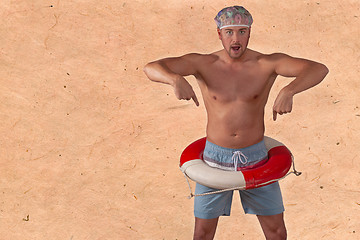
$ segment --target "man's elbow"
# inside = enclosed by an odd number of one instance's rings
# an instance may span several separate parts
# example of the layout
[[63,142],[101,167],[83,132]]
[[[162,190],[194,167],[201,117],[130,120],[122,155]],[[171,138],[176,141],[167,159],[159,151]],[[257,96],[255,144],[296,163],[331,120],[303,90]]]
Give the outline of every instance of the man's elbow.
[[329,69],[323,64],[320,64],[321,68],[321,71],[324,76],[324,77],[329,73]]
[[148,75],[149,69],[151,66],[151,62],[148,63],[144,66],[143,71],[146,75]]
[[319,77],[319,82],[321,82],[326,76],[329,72],[329,70],[325,65],[321,63],[317,63],[316,66],[316,71]]
[[143,71],[148,78],[152,81],[153,81],[151,77],[151,69],[153,68],[153,64],[155,63],[152,62],[147,63],[144,67],[143,70]]

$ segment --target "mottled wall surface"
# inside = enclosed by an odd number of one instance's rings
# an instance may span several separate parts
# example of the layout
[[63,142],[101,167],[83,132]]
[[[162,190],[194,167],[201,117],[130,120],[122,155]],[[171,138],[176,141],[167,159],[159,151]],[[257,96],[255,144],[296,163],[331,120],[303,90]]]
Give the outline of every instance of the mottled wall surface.
[[[213,18],[222,7],[240,4],[236,1],[91,1],[16,1],[6,0],[0,5],[0,111],[0,239],[8,240],[27,239],[191,239],[193,229],[192,200],[185,199],[188,194],[186,182],[178,167],[178,160],[183,148],[196,139],[205,135],[206,114],[202,101],[198,109],[192,102],[177,101],[170,86],[149,82],[141,70],[147,62],[160,58],[185,54],[190,52],[209,53],[222,48]],[[360,166],[360,86],[359,82],[360,42],[360,3],[356,0],[282,1],[241,1],[254,17],[249,48],[265,53],[281,52],[322,62],[328,66],[330,73],[320,85],[295,97],[293,112],[273,122],[271,108],[277,92],[291,80],[279,77],[272,90],[266,110],[266,134],[283,142],[294,152],[297,169],[304,173],[301,177],[290,176],[281,182],[286,211],[285,216],[289,239],[359,239],[360,229]],[[243,215],[236,193],[231,217],[221,219],[215,239],[262,239],[262,233],[255,217]],[[194,78],[188,77],[198,96],[201,95]]]

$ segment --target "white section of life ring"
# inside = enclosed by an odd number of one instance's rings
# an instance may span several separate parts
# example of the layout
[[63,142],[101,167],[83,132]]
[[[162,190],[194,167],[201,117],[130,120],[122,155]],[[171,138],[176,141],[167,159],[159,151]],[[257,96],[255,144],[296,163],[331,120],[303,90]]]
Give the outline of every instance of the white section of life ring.
[[219,169],[211,167],[204,162],[201,158],[184,163],[180,169],[184,173],[192,180],[206,186],[216,189],[222,189],[238,187],[241,188],[245,188],[246,185],[244,177],[241,171],[226,171]]

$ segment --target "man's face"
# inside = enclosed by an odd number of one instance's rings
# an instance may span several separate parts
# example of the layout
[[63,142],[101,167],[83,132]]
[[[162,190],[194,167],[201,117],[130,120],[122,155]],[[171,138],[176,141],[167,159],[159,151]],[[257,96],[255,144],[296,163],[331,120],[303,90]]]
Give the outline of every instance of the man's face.
[[247,47],[250,35],[250,28],[246,27],[226,27],[220,30],[219,28],[218,31],[219,39],[221,40],[225,50],[226,50],[231,58],[236,59],[241,57],[245,51]]

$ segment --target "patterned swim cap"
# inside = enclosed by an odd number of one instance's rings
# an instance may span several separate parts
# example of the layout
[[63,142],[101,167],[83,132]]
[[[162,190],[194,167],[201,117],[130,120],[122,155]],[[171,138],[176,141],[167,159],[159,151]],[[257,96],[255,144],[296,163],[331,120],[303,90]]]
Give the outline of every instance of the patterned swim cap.
[[240,6],[234,6],[230,7],[227,7],[221,10],[214,19],[216,23],[218,28],[221,29],[225,27],[240,26],[246,27],[250,27],[253,22],[252,16],[251,15],[244,7]]

